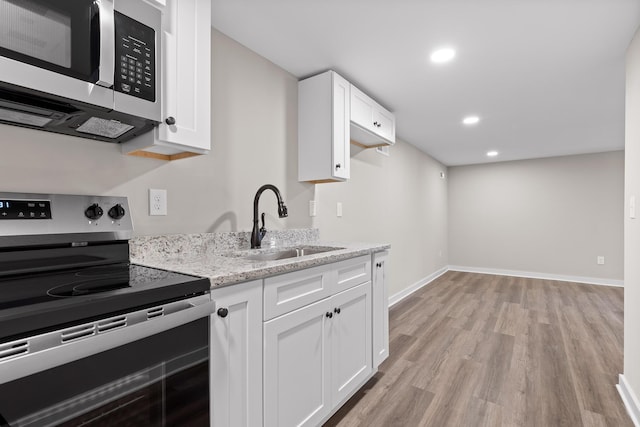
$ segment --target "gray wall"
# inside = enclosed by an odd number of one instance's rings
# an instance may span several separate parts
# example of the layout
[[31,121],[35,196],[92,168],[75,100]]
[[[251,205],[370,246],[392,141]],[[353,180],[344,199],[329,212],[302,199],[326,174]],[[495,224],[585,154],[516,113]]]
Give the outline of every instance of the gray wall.
[[[393,147],[389,159],[372,151],[354,152],[351,180],[347,183],[314,185],[297,182],[297,79],[273,64],[215,30],[212,36],[212,151],[210,155],[169,162],[121,155],[119,146],[8,126],[0,125],[0,189],[8,191],[124,195],[129,197],[137,235],[251,230],[253,196],[261,184],[272,183],[282,190],[290,215],[287,219],[278,219],[273,194],[264,193],[260,208],[267,213],[267,229],[319,227],[323,239],[389,242],[394,245],[391,255],[391,293],[414,284],[446,264],[446,188],[432,178],[445,169],[428,156],[401,141]],[[148,217],[148,188],[168,189],[168,217]],[[308,204],[317,194],[321,205],[316,218],[309,217]],[[333,200],[338,198],[344,202],[344,218],[336,219]],[[325,208],[324,203],[333,204],[333,209]]]
[[[449,169],[449,263],[456,266],[485,268],[620,281],[623,277],[623,198],[624,152],[605,153],[497,163],[473,166],[453,167]],[[597,255],[605,256],[605,265],[596,265]]]
[[[447,266],[447,184],[445,179],[440,178],[440,172],[446,172],[446,168],[411,145],[400,142],[390,148],[390,156],[386,157],[371,149],[363,150],[352,145],[351,178],[347,183],[321,184],[317,186],[318,216],[313,224],[321,230],[321,237],[335,240],[388,242],[392,244],[390,267],[392,278],[388,294],[393,295],[401,291],[409,285],[424,281],[427,276]],[[343,202],[343,216],[339,218],[336,214],[336,202]]]
[[625,192],[624,237],[625,261],[624,274],[625,282],[624,305],[624,376],[631,389],[635,391],[636,397],[640,397],[640,340],[640,275],[640,215],[635,219],[629,218],[629,198],[634,195],[636,199],[636,215],[640,214],[640,80],[640,32],[636,34],[627,52],[626,104],[625,155]]

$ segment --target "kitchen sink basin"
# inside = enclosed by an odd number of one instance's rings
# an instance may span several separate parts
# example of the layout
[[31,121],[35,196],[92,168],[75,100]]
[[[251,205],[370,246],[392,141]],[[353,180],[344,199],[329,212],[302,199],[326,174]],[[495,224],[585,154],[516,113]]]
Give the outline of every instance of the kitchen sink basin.
[[310,255],[332,251],[344,249],[340,247],[307,246],[306,246],[295,247],[258,253],[245,255],[242,258],[259,261],[269,261],[300,257]]

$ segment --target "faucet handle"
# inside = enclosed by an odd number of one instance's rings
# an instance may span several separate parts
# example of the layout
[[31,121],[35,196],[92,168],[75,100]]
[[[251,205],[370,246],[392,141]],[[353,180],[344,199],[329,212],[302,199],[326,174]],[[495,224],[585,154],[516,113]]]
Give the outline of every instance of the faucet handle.
[[261,232],[263,236],[266,232],[267,231],[265,227],[265,214],[264,211],[261,215],[261,224],[260,232]]

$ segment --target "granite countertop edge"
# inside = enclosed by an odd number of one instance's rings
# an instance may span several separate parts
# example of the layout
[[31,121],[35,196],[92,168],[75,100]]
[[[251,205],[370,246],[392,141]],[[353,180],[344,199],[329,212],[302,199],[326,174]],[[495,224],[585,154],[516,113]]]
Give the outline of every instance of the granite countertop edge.
[[242,257],[250,253],[267,252],[285,248],[272,248],[253,250],[241,250],[207,253],[199,252],[154,258],[140,258],[132,257],[131,261],[135,264],[172,271],[184,274],[208,278],[212,288],[221,287],[283,274],[294,271],[331,263],[390,249],[390,244],[382,243],[353,243],[315,241],[309,242],[309,246],[322,246],[337,247],[341,249],[301,257],[270,261],[253,261]]

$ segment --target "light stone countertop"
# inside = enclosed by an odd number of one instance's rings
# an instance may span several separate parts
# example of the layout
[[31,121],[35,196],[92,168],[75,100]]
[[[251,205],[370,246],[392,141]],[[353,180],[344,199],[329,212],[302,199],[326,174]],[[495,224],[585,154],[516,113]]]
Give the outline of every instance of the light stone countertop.
[[[263,240],[263,249],[248,249],[250,233],[243,232],[187,234],[136,237],[130,241],[131,262],[141,265],[209,278],[213,287],[233,284],[267,277],[338,261],[389,249],[390,244],[328,242],[320,241],[318,229],[271,231],[270,239]],[[257,261],[248,259],[243,256],[277,251],[284,248],[301,245],[310,246],[336,247],[341,249],[299,257],[270,261]]]

